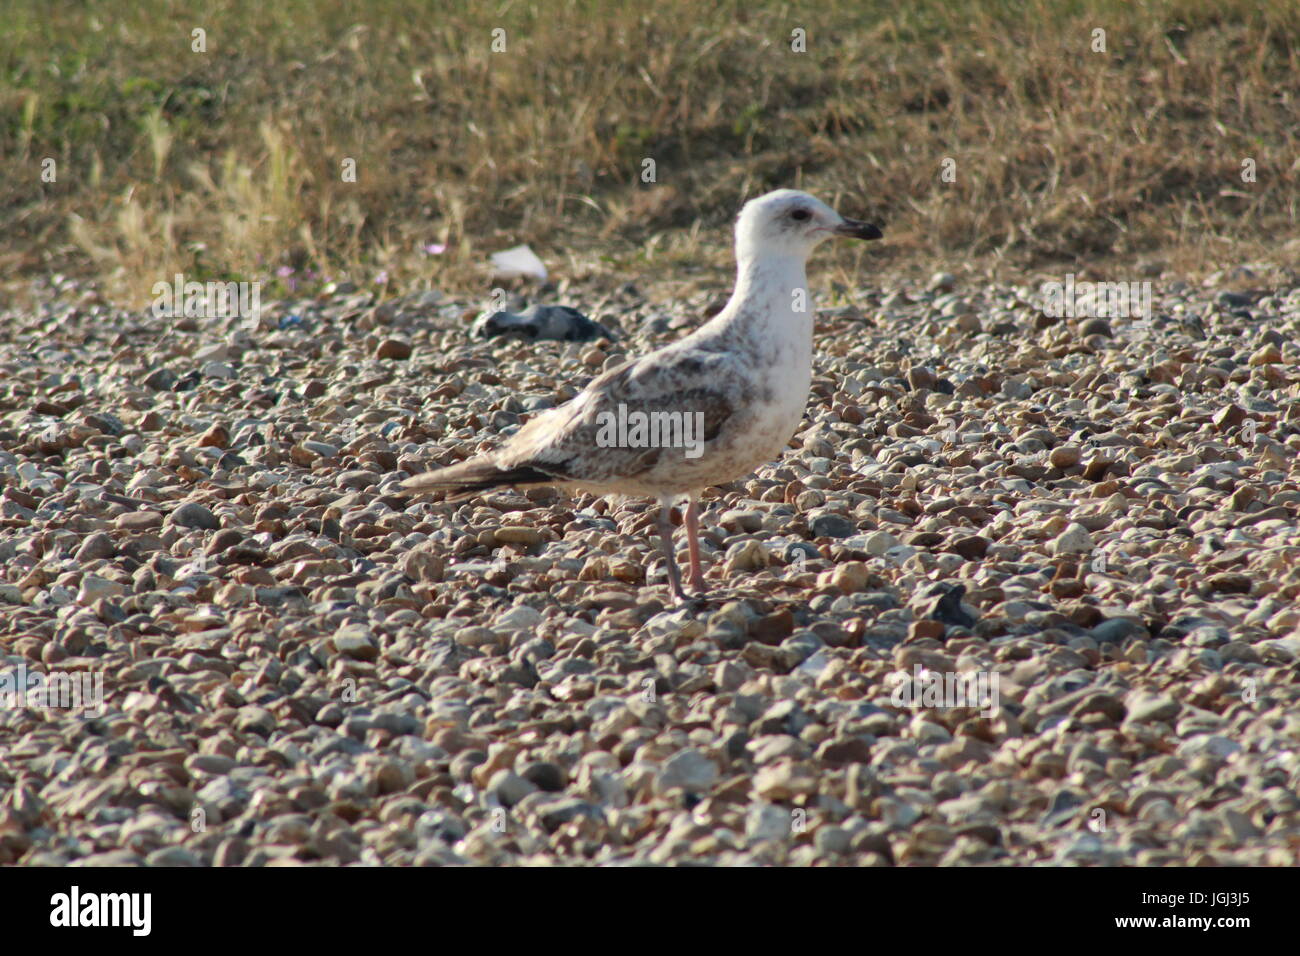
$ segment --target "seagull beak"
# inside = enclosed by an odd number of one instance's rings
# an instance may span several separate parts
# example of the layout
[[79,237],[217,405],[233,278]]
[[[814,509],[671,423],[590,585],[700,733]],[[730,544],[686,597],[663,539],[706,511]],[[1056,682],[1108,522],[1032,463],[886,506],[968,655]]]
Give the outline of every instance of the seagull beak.
[[841,223],[832,230],[836,235],[865,240],[881,239],[884,235],[878,226],[867,222],[844,218]]

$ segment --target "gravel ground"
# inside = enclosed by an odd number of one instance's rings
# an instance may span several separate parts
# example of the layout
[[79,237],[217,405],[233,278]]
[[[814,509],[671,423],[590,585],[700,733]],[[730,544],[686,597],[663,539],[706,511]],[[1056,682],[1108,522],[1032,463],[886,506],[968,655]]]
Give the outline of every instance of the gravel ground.
[[[590,344],[470,340],[468,305],[428,292],[380,304],[353,289],[271,306],[251,332],[226,319],[163,320],[117,311],[71,281],[42,290],[40,311],[0,315],[0,671],[102,675],[105,700],[95,716],[21,700],[0,708],[0,863],[210,865],[306,863],[1297,864],[1300,860],[1300,529],[1300,284],[1240,268],[1225,276],[1256,291],[1157,278],[1152,321],[1050,319],[1027,288],[960,285],[951,275],[856,296],[857,306],[821,312],[813,392],[804,426],[782,461],[708,495],[702,537],[712,596],[682,609],[669,604],[650,504],[512,491],[453,506],[395,495],[405,475],[466,457],[572,393],[605,365],[677,338],[717,301],[704,294],[656,305],[632,287],[560,294],[616,334]],[[895,698],[891,676],[920,668],[996,679],[997,708],[909,706]]]

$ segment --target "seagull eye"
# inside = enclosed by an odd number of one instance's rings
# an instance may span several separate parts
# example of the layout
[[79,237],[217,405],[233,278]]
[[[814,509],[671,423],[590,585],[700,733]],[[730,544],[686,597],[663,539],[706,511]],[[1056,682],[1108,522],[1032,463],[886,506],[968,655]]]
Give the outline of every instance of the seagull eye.
[[791,218],[797,221],[805,221],[809,219],[811,215],[809,211],[805,209],[795,209],[790,213]]

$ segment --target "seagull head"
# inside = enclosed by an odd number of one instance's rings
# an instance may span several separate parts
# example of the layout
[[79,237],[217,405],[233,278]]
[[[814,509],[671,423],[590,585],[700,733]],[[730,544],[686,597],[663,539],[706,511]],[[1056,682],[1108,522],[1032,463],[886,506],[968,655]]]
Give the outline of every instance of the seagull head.
[[738,261],[770,256],[793,256],[803,261],[821,241],[833,236],[870,240],[882,238],[882,231],[873,224],[844,217],[821,201],[801,190],[781,189],[748,201],[742,209],[736,222],[736,252]]

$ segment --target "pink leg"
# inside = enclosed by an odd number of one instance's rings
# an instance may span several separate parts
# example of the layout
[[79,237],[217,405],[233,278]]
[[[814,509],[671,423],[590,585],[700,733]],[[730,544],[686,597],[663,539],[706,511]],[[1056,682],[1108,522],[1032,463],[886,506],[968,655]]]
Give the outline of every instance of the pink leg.
[[673,534],[670,499],[665,498],[660,502],[659,517],[659,525],[661,537],[661,545],[666,564],[666,569],[669,580],[670,590],[676,601],[684,603],[687,599],[681,585],[680,575],[676,561],[672,540]]
[[691,495],[685,514],[685,524],[688,536],[689,566],[689,574],[691,587],[699,594],[703,594],[707,591],[707,587],[702,568],[698,536],[699,532],[699,519],[697,499],[696,495]]

